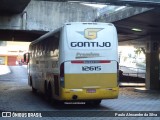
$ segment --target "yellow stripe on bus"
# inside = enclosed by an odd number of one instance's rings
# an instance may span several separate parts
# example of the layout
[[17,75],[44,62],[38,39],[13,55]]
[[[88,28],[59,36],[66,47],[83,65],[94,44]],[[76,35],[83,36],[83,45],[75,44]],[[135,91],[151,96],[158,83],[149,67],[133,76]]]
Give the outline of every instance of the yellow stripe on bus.
[[94,86],[100,88],[112,88],[117,87],[117,73],[96,73],[94,74],[65,74],[65,88],[68,89],[74,89],[85,88]]
[[85,92],[88,90],[86,89],[82,89],[82,91],[75,91],[71,89],[69,89],[61,88],[61,96],[57,99],[62,100],[73,100],[73,96],[75,95],[77,96],[77,100],[90,100],[105,99],[111,99],[118,98],[119,88],[117,87],[110,89],[103,89],[105,88],[100,89],[96,89],[96,92],[94,93],[89,93]]

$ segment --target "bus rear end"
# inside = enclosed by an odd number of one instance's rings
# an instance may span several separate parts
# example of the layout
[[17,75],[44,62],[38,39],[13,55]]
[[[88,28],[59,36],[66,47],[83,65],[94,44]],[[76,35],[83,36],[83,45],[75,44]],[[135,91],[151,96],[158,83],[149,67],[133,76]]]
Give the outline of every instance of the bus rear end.
[[117,98],[118,96],[118,77],[117,79],[118,73],[118,63],[117,40],[117,35],[115,27],[111,24],[95,23],[70,23],[65,26],[63,30],[61,43],[60,44],[60,86],[61,90],[60,99],[63,100],[85,100],[92,101],[97,100]]

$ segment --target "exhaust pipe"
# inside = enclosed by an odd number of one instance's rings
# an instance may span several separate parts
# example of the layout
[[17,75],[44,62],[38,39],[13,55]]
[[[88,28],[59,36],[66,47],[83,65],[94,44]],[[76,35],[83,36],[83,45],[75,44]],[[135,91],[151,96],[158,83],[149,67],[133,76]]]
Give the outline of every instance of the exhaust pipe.
[[73,100],[77,100],[78,98],[78,96],[77,95],[73,95],[72,98]]

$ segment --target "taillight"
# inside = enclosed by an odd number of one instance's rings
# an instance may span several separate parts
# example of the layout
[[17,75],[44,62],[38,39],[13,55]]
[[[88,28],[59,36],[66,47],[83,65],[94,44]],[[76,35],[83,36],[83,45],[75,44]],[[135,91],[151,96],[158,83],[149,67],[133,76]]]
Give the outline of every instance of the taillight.
[[120,78],[118,78],[122,75],[119,73],[119,63],[117,61],[117,86],[119,86],[119,84]]
[[109,60],[100,60],[99,63],[111,63],[111,61]]
[[64,87],[64,61],[60,66],[60,86],[63,87]]
[[64,77],[64,61],[60,66],[60,77]]
[[74,64],[80,64],[85,62],[82,60],[74,60],[70,62]]
[[119,70],[119,63],[117,61],[117,70]]

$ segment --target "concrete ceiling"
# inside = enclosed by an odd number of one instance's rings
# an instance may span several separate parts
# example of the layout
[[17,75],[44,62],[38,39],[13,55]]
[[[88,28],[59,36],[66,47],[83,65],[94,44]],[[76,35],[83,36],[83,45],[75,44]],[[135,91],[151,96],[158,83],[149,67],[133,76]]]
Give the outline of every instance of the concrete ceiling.
[[[158,9],[153,9],[149,11],[133,16],[125,19],[114,22],[115,25],[117,29],[119,36],[119,40],[120,42],[124,41],[135,40],[143,40],[148,36],[153,35],[157,37],[156,40],[160,39],[160,9],[156,8]],[[135,31],[131,29],[136,28],[141,30],[143,31]]]
[[147,7],[145,6],[152,7],[159,7],[160,5],[160,1],[158,0],[35,0],[38,1],[46,1],[61,2],[75,2],[79,3],[77,2],[83,3],[81,2],[86,3],[100,4],[104,4],[117,5],[121,5],[119,6],[123,5],[132,6],[136,6]]
[[[133,41],[141,41],[145,40],[146,37],[152,35],[157,36],[157,41],[160,37],[159,38],[160,34],[160,9],[156,8],[158,9],[153,9],[143,13],[127,18],[114,22],[113,22],[117,29],[119,40],[119,42]],[[10,40],[8,41],[15,39],[13,40],[24,41],[32,41],[37,38],[46,33],[47,32],[37,31],[27,31],[9,30],[0,30],[0,36],[1,40],[5,39],[6,40]],[[143,30],[139,32],[137,31],[132,30],[132,28],[135,28]]]
[[[159,39],[160,31],[160,9],[157,7],[149,11],[127,18],[114,22],[115,25],[117,29],[119,36],[119,41],[121,42],[125,41],[138,40],[138,41],[143,40],[146,36],[153,35],[157,36],[157,39]],[[38,31],[27,31],[9,30],[0,30],[0,36],[1,40],[6,40],[13,41],[11,40],[26,41],[31,41],[37,38],[45,33],[46,32]],[[31,0],[16,0],[16,2],[13,0],[2,0],[0,6],[0,14],[1,12],[10,13],[16,13],[22,11],[29,2]],[[141,32],[133,31],[132,28],[137,28],[142,30]],[[53,1],[59,1],[57,0],[50,0]],[[151,1],[155,1],[157,0],[153,0]],[[115,1],[116,3],[116,0],[112,0]],[[62,0],[65,1],[67,0]],[[140,1],[142,0],[138,0]],[[157,5],[159,5],[158,3]]]
[[40,37],[41,36],[47,32],[45,31],[29,31],[23,30],[25,31],[19,30],[0,30],[0,36],[1,40],[0,41],[18,41],[31,42],[36,39]]
[[0,15],[3,14],[15,14],[23,12],[23,11],[28,4],[31,0],[0,0]]

